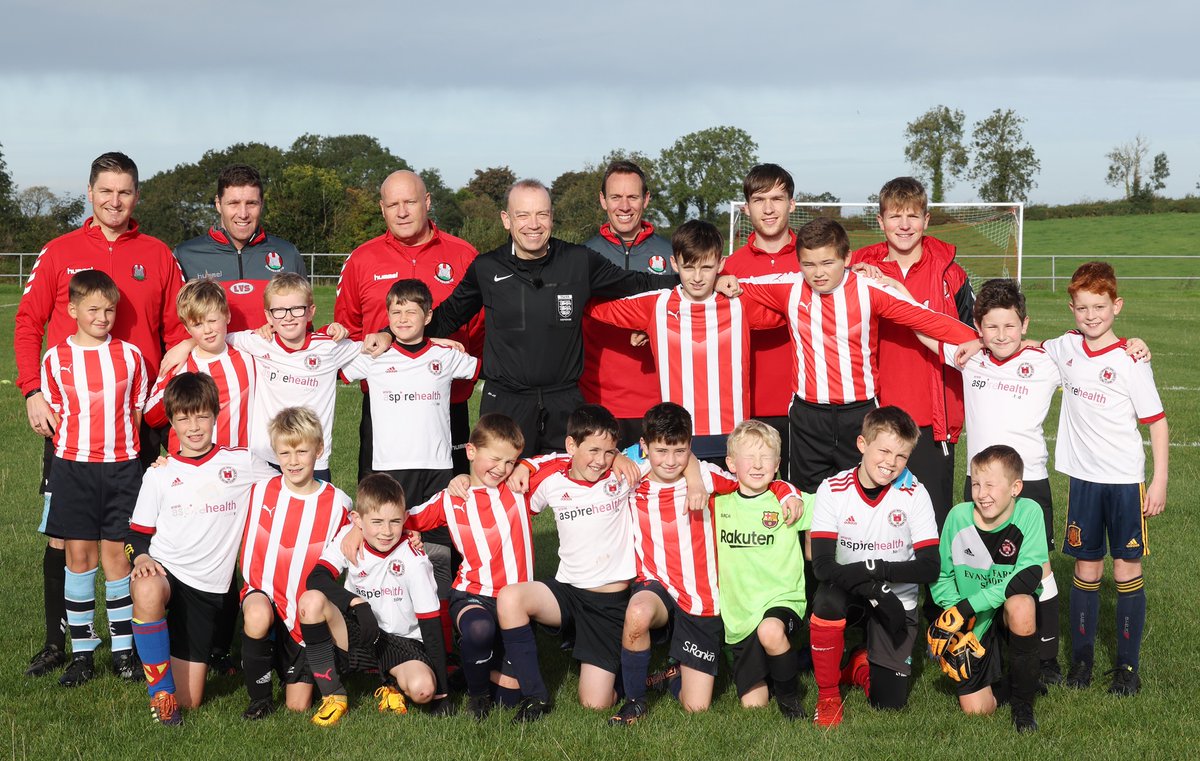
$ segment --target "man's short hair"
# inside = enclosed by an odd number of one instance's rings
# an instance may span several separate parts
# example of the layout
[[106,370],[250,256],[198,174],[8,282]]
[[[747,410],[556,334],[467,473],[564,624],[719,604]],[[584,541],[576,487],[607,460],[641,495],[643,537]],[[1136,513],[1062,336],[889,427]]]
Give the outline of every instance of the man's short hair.
[[259,172],[252,166],[245,164],[233,164],[222,169],[217,180],[217,199],[222,198],[225,189],[232,187],[254,187],[258,189],[261,197],[263,193],[263,184]]
[[96,158],[91,165],[88,186],[93,186],[100,173],[107,172],[130,175],[133,179],[135,191],[139,186],[139,178],[137,166],[133,160],[125,154],[120,152],[107,152]]
[[618,423],[612,413],[603,406],[592,404],[583,404],[569,415],[566,427],[566,433],[578,446],[589,436],[611,436],[614,442],[618,439],[619,431]]
[[430,289],[423,281],[414,278],[398,280],[391,286],[386,295],[385,304],[388,309],[398,303],[412,303],[418,306],[427,315],[433,308],[433,299]]
[[972,459],[970,465],[971,472],[995,463],[999,464],[1010,481],[1022,480],[1024,469],[1023,460],[1020,455],[1013,447],[1002,444],[996,444],[985,448],[976,454]]
[[169,421],[181,414],[187,415],[208,412],[215,418],[219,415],[220,409],[219,391],[214,380],[208,374],[193,372],[184,372],[176,375],[168,382],[163,395],[163,403],[165,412]]
[[282,445],[294,447],[303,444],[309,444],[315,447],[323,447],[324,441],[323,427],[317,415],[306,407],[290,407],[283,409],[271,419],[268,425],[269,437],[273,450]]
[[700,220],[690,220],[677,227],[671,238],[672,254],[681,266],[702,262],[712,257],[719,262],[724,252],[724,243],[720,232],[716,226],[708,222]]
[[273,296],[289,293],[301,293],[305,298],[307,303],[310,307],[314,302],[312,287],[308,279],[299,273],[289,272],[284,272],[274,275],[264,290],[264,305],[269,309],[270,301]]
[[895,178],[884,184],[879,193],[879,214],[883,214],[889,209],[901,211],[906,210],[912,210],[922,214],[928,212],[928,199],[925,188],[921,182],[914,177],[904,176]]
[[69,283],[69,303],[78,304],[89,296],[98,293],[113,305],[119,303],[120,293],[115,281],[108,274],[101,270],[90,269],[78,272],[71,276]]
[[648,191],[645,174],[638,164],[628,160],[621,159],[610,162],[603,175],[600,190],[602,195],[607,195],[607,180],[614,174],[633,174],[638,176],[641,181],[642,191],[641,195],[645,195]]
[[1073,300],[1076,294],[1080,291],[1103,295],[1107,295],[1114,300],[1118,297],[1117,280],[1114,269],[1109,263],[1101,261],[1092,261],[1082,265],[1075,271],[1067,288],[1069,296]]
[[670,402],[663,402],[652,407],[645,413],[642,423],[642,438],[647,445],[660,442],[669,445],[690,444],[692,437],[692,416],[683,406]]
[[507,211],[513,192],[519,189],[535,189],[544,191],[553,203],[549,188],[542,181],[532,178],[525,178],[516,181],[509,187],[505,194],[503,208]]
[[390,475],[386,473],[374,473],[363,478],[358,484],[355,502],[354,511],[361,516],[372,514],[389,504],[399,507],[402,511],[406,509],[406,499],[403,487]]
[[749,201],[752,195],[756,193],[769,191],[777,185],[782,185],[790,199],[794,195],[795,189],[794,181],[790,173],[777,164],[771,163],[763,163],[753,167],[746,176],[743,183],[744,200]]
[[485,447],[494,442],[499,441],[510,445],[520,452],[524,449],[525,441],[524,436],[518,424],[510,417],[501,413],[489,413],[479,417],[469,437],[469,443],[476,448]]
[[833,219],[825,217],[817,217],[804,225],[796,231],[796,246],[798,254],[801,249],[815,250],[823,247],[830,246],[834,248],[837,255],[840,259],[846,259],[850,251],[850,243],[848,235],[845,229],[840,223]]
[[759,420],[747,419],[739,423],[730,434],[727,441],[727,453],[732,456],[741,451],[746,444],[755,443],[761,444],[777,457],[781,454],[781,438],[779,432],[774,428]]
[[1026,299],[1018,282],[1008,278],[996,278],[987,281],[982,285],[976,296],[973,309],[973,317],[976,324],[981,323],[984,317],[993,309],[1011,309],[1015,311],[1019,319],[1023,322],[1027,316]]
[[882,431],[891,433],[904,442],[915,446],[920,436],[920,430],[911,416],[901,408],[896,406],[884,406],[870,411],[864,418],[861,434],[866,442],[871,443]]
[[176,305],[179,318],[186,325],[201,322],[212,312],[219,312],[229,319],[230,313],[225,292],[219,283],[210,277],[201,277],[187,282],[178,292]]

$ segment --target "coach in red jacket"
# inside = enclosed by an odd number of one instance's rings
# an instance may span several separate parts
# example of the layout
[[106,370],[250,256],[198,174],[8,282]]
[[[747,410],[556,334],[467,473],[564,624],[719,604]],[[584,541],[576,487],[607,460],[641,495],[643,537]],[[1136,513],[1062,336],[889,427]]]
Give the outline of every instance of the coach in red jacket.
[[[883,321],[879,338],[880,405],[896,405],[906,410],[921,428],[921,436],[907,466],[929,490],[940,529],[953,502],[954,446],[962,430],[964,415],[961,374],[923,347],[910,329]],[[927,199],[923,185],[912,177],[902,177],[889,181],[880,191],[879,223],[887,240],[853,252],[851,263],[873,265],[905,285],[912,297],[932,310],[957,317],[967,325],[973,325],[974,295],[965,270],[955,262],[955,246],[923,234],[928,222]]]
[[[361,340],[363,335],[388,328],[386,293],[398,279],[417,278],[430,287],[435,307],[447,298],[478,253],[468,242],[439,230],[429,218],[431,198],[422,179],[414,172],[403,170],[390,175],[380,187],[380,206],[387,228],[383,234],[358,246],[345,261],[338,281],[334,319],[347,328],[352,339]],[[456,472],[466,473],[467,465],[464,448],[470,433],[467,403],[474,389],[474,382],[456,381],[452,387],[451,404],[451,432]],[[359,480],[372,472],[371,430],[369,396],[364,392],[360,430]],[[463,344],[472,355],[480,357],[483,339],[483,318],[481,313],[449,337]]]
[[[132,215],[138,200],[138,171],[135,163],[123,153],[109,152],[92,161],[87,192],[93,211],[80,228],[53,240],[43,248],[33,266],[17,310],[13,340],[17,369],[17,384],[25,397],[30,426],[46,439],[41,488],[45,491],[52,452],[50,438],[57,421],[40,389],[40,364],[44,339],[52,347],[76,332],[76,321],[67,312],[70,276],[78,272],[91,269],[107,272],[117,284],[121,297],[111,335],[136,345],[143,355],[150,373],[156,373],[166,342],[169,346],[188,337],[176,313],[176,296],[184,281],[169,248],[157,239],[141,233]],[[43,560],[46,631],[46,646],[32,659],[26,675],[43,675],[65,662],[65,606],[63,595],[65,559],[60,539],[51,538]],[[140,434],[142,462],[152,461],[159,454],[159,437],[143,423]]]

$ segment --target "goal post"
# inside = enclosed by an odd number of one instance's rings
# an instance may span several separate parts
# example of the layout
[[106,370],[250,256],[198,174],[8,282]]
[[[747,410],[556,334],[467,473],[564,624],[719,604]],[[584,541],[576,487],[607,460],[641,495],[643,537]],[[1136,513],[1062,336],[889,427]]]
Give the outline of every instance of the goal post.
[[[985,280],[997,277],[1010,277],[1020,281],[1022,274],[1023,203],[929,203],[930,222],[924,233],[955,245],[957,250],[956,260],[968,273],[975,289]],[[789,215],[789,225],[794,231],[818,216],[834,218],[847,229],[852,251],[885,239],[877,220],[878,203],[855,202],[851,203],[797,202],[795,210]],[[752,229],[749,217],[744,212],[745,202],[741,200],[730,201],[730,225],[729,232],[730,254],[745,244]]]

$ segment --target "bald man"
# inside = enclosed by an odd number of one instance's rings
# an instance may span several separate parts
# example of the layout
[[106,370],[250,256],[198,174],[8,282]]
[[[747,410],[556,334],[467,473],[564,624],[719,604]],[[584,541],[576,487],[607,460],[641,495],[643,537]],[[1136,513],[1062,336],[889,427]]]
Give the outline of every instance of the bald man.
[[[335,320],[345,326],[354,340],[388,327],[385,298],[392,284],[399,279],[418,278],[430,288],[435,306],[448,298],[478,253],[468,242],[439,230],[429,217],[431,198],[420,175],[403,169],[388,176],[380,187],[380,207],[387,229],[383,234],[358,246],[346,260],[339,278],[335,306]],[[466,473],[467,465],[464,448],[470,433],[467,403],[475,387],[472,382],[455,381],[451,398],[451,426],[455,472]],[[371,429],[369,395],[363,393],[359,479],[372,472]],[[482,316],[477,316],[451,335],[478,358],[482,345]],[[409,504],[418,504],[428,486],[413,490],[405,483]]]

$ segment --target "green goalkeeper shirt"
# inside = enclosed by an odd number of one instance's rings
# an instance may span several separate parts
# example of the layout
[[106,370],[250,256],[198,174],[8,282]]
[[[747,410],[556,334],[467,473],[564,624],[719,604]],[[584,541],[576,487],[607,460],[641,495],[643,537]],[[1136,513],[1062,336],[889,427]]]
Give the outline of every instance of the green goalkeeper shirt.
[[1030,499],[1018,498],[1012,514],[1006,523],[992,531],[979,530],[974,521],[974,503],[967,502],[956,505],[947,516],[940,542],[941,567],[939,577],[931,590],[935,602],[944,609],[966,600],[977,618],[973,630],[978,638],[982,638],[996,613],[1013,592],[1036,593],[1042,573],[1041,565],[1049,560],[1041,507]]
[[792,526],[784,524],[780,502],[770,490],[755,497],[746,497],[737,492],[716,497],[714,509],[717,546],[721,617],[724,624],[726,642],[732,644],[739,642],[755,632],[766,611],[774,607],[787,607],[803,617],[806,606],[804,587],[802,533],[811,525],[813,495],[801,494],[804,505],[804,515]]

